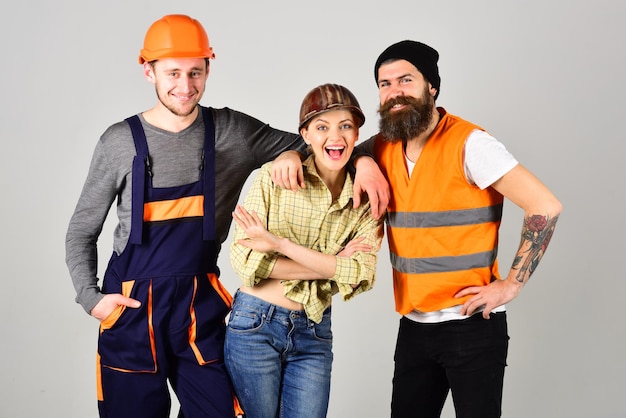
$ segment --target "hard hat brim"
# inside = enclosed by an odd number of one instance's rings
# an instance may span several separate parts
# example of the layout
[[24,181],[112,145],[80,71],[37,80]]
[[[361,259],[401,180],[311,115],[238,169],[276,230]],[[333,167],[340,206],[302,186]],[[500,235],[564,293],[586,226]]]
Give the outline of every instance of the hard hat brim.
[[212,49],[205,51],[200,52],[163,50],[161,51],[147,51],[142,49],[138,58],[139,63],[142,64],[146,62],[150,62],[155,61],[160,59],[171,58],[200,58],[215,59],[215,54]]

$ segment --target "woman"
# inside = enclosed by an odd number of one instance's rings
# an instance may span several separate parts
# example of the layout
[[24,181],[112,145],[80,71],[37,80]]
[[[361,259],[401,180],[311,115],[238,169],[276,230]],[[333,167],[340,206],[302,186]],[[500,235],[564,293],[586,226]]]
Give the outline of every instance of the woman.
[[234,240],[231,250],[231,263],[243,282],[234,299],[226,336],[225,361],[246,418],[307,417],[325,417],[328,408],[332,361],[331,302],[333,294],[340,293],[344,301],[372,288],[375,275],[376,256],[382,237],[382,222],[371,217],[369,203],[353,210],[352,199],[352,178],[346,169],[365,118],[355,97],[346,87],[327,83],[310,91],[304,99],[300,111],[300,133],[312,153],[304,162],[305,187],[296,193],[273,185],[270,174],[271,162],[262,167],[242,206],[238,206],[232,216],[236,223]]

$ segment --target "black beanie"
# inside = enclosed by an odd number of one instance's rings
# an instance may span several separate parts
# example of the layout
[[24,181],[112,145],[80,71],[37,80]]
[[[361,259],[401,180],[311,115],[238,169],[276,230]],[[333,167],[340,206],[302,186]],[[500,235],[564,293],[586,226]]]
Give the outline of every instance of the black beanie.
[[376,62],[374,71],[377,84],[378,82],[378,70],[382,63],[390,59],[395,60],[403,59],[414,65],[422,74],[425,78],[437,91],[434,98],[437,99],[440,91],[440,78],[437,64],[439,56],[438,52],[431,47],[420,42],[408,40],[404,40],[390,46],[381,53]]

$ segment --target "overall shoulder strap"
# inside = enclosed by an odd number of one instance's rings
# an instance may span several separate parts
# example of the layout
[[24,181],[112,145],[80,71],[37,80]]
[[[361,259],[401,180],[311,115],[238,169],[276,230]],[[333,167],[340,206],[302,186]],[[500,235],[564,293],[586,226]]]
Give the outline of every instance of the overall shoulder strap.
[[143,212],[145,191],[146,173],[151,176],[150,162],[146,137],[139,116],[135,115],[126,119],[130,126],[136,150],[136,155],[133,160],[132,175],[132,190],[131,223],[131,229],[129,239],[130,244],[142,244],[143,220]]
[[215,130],[213,118],[211,110],[206,107],[201,107],[203,117],[205,134],[204,141],[203,163],[204,203],[203,236],[204,240],[212,241],[216,239],[215,222],[215,179],[216,175],[215,162]]

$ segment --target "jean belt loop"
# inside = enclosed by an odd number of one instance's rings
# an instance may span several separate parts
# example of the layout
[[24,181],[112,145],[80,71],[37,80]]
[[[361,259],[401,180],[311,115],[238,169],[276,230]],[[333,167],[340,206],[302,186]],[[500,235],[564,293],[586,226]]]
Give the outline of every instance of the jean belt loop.
[[269,308],[266,314],[266,319],[267,323],[270,323],[272,319],[275,309],[275,305],[270,303]]

